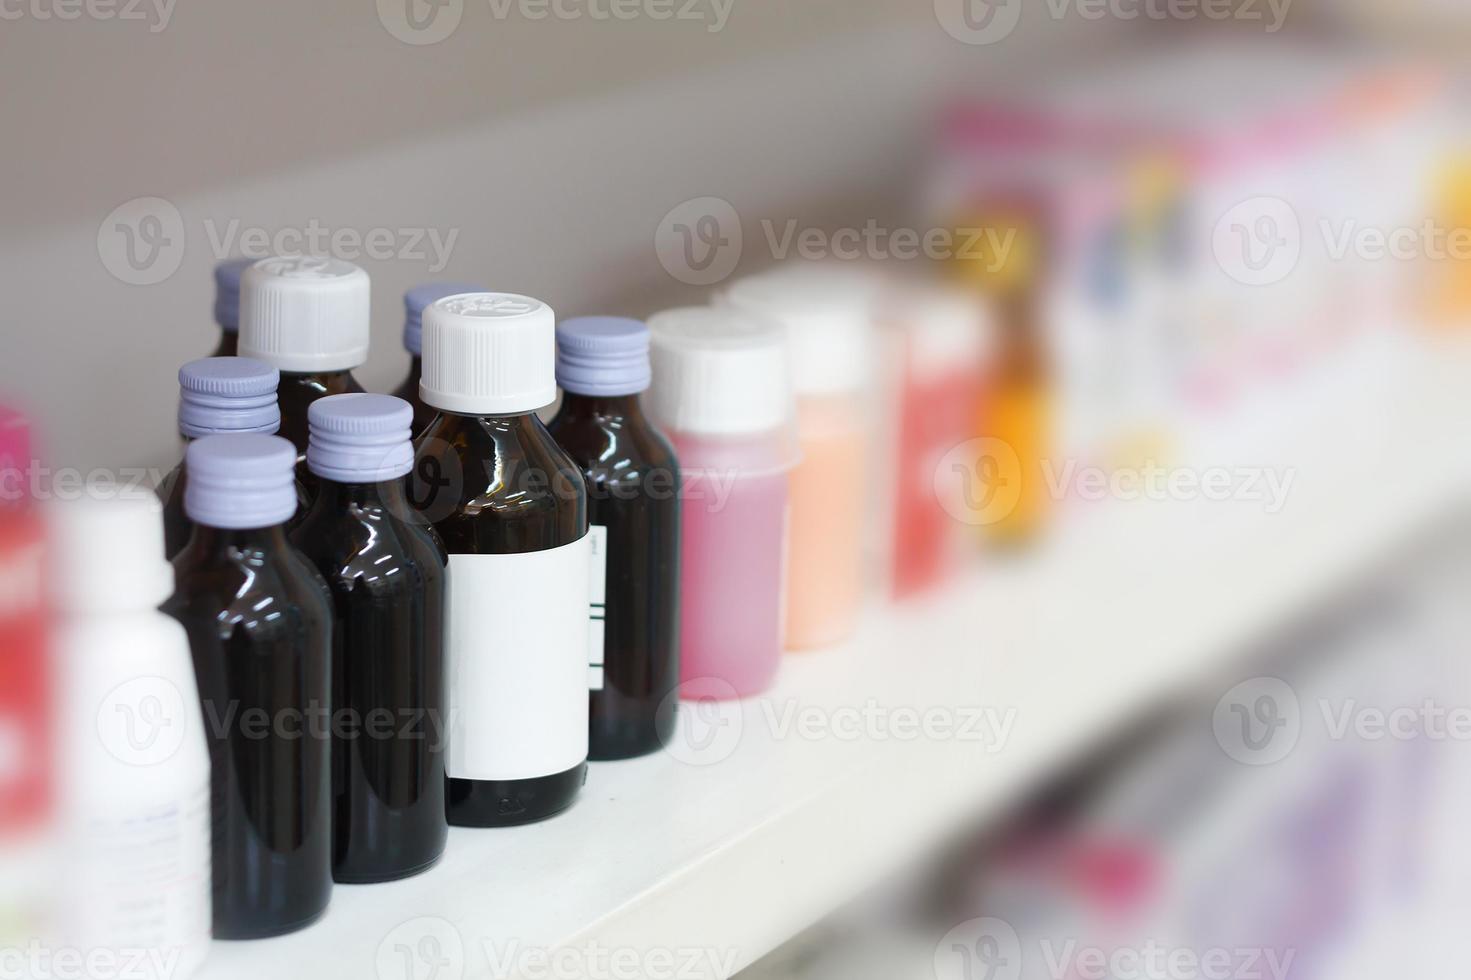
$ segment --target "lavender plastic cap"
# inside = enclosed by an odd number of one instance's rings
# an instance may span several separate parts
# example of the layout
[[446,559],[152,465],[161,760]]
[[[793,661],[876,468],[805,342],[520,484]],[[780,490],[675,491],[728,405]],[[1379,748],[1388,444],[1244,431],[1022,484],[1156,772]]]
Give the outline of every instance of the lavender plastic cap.
[[307,461],[310,471],[327,481],[349,484],[374,483],[402,478],[412,470],[414,455],[411,440],[413,409],[407,402],[393,396],[374,394],[345,394],[319,399],[308,408],[310,433]]
[[241,277],[244,270],[256,260],[244,258],[236,258],[217,263],[214,272],[216,291],[214,314],[217,324],[227,332],[237,332],[239,327],[239,308]]
[[594,396],[616,396],[640,393],[648,388],[652,378],[649,353],[651,333],[644,322],[627,318],[594,316],[568,319],[556,327],[557,354],[556,375],[559,386],[569,393]]
[[411,288],[405,293],[404,300],[406,314],[403,343],[406,350],[414,356],[422,356],[422,316],[425,309],[442,298],[469,293],[481,293],[489,291],[482,286],[456,283],[428,283]]
[[223,433],[274,433],[278,431],[281,419],[277,397],[280,375],[277,369],[257,360],[235,357],[217,357],[197,360],[184,365],[179,371],[180,399],[178,419],[180,432],[185,438],[196,439]]
[[285,523],[294,516],[298,503],[295,479],[296,449],[289,441],[273,435],[236,433],[209,436],[190,444],[186,453],[187,485],[185,496],[185,512],[196,524],[224,530],[246,530],[272,527]]

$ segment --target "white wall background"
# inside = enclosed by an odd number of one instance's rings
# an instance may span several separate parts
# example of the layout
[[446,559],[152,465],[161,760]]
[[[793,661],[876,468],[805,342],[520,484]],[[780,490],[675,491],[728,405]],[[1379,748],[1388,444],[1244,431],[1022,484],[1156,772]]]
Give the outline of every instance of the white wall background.
[[[300,229],[313,219],[330,229],[417,228],[458,235],[442,273],[420,260],[362,261],[374,279],[374,356],[360,378],[374,390],[395,386],[407,364],[399,345],[402,289],[432,278],[468,279],[545,298],[563,315],[602,311],[640,315],[703,295],[661,270],[653,234],[664,214],[686,199],[712,194],[731,201],[747,223],[745,267],[769,263],[753,218],[860,220],[902,205],[943,93],[1015,89],[1112,51],[1100,25],[1024,22],[1014,42],[981,48],[960,44],[939,28],[930,0],[736,0],[724,30],[709,34],[706,23],[496,20],[485,0],[467,0],[459,30],[441,44],[413,47],[390,36],[366,0],[296,2],[179,0],[166,29],[152,34],[145,22],[0,21],[0,298],[0,400],[18,402],[38,417],[50,463],[73,466],[170,465],[178,450],[173,421],[177,365],[213,347],[211,267],[229,228]],[[170,201],[183,220],[183,250],[176,272],[157,284],[131,285],[110,274],[99,254],[99,227],[118,205],[145,195]]]

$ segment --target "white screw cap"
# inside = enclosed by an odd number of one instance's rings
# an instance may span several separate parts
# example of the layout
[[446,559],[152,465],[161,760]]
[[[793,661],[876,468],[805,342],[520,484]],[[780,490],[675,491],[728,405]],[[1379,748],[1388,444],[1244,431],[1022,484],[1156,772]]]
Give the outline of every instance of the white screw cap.
[[733,309],[690,307],[667,311],[650,318],[652,385],[645,397],[654,417],[673,431],[695,435],[723,436],[768,433],[789,429],[795,419],[786,340],[780,327]]
[[549,305],[530,297],[506,293],[467,293],[438,300],[424,311],[421,397],[431,406],[452,413],[477,416],[521,414],[543,408],[556,400],[555,361],[555,314]]
[[798,396],[816,396],[857,391],[868,385],[873,371],[876,306],[881,284],[870,272],[821,264],[790,265],[733,283],[720,299],[723,304],[779,323],[786,329],[791,350],[793,383]]
[[173,568],[165,559],[162,505],[155,495],[143,490],[125,491],[114,486],[88,485],[79,498],[54,501],[48,505],[48,525],[53,549],[53,594],[59,610],[68,614],[102,614],[144,611],[157,607],[171,596],[174,588]]
[[258,261],[243,272],[241,282],[239,347],[241,356],[255,358],[288,373],[310,373],[347,370],[361,366],[368,360],[371,328],[370,313],[371,288],[368,273],[352,263],[329,257],[275,257]]
[[989,309],[979,296],[946,287],[926,286],[896,293],[886,311],[888,318],[907,337],[909,352],[909,371],[922,381],[943,378],[957,371],[978,372],[993,353],[994,333]]

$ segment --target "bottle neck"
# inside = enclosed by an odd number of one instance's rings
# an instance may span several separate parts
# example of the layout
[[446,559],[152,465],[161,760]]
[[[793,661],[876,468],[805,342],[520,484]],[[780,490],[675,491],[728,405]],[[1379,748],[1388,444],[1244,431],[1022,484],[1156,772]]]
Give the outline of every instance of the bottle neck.
[[329,391],[346,391],[350,385],[355,384],[351,368],[342,370],[315,372],[281,372],[283,385],[287,383],[316,387]]
[[[278,433],[280,427],[267,429],[251,428],[231,431],[222,429],[213,434],[253,434],[274,435]],[[186,449],[190,444],[206,436],[194,437],[180,430],[179,436]]]
[[530,431],[544,428],[536,409],[522,413],[499,415],[479,415],[451,411],[430,405],[433,410],[450,419],[466,422],[477,422],[501,431],[513,431],[517,430]]
[[612,396],[595,396],[565,392],[559,414],[566,420],[584,420],[601,421],[611,419],[623,419],[631,421],[645,421],[640,393]]
[[387,511],[400,514],[408,513],[408,501],[405,477],[374,483],[341,483],[319,477],[319,486],[313,505],[313,512],[331,512],[338,513],[350,509],[370,511]]
[[219,529],[197,524],[189,543],[188,550],[194,557],[207,559],[223,558],[233,553],[243,552],[262,553],[287,550],[289,546],[285,524],[261,529],[233,530]]

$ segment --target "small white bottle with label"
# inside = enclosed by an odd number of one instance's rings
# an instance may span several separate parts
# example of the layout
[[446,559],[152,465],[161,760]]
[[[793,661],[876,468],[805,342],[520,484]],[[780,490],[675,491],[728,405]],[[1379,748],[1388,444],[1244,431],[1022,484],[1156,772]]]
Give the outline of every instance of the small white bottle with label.
[[449,555],[448,671],[449,743],[446,760],[449,822],[456,826],[499,827],[539,821],[571,807],[585,782],[589,749],[588,680],[592,546],[586,485],[580,468],[556,443],[536,414],[556,399],[554,312],[539,300],[510,294],[472,293],[437,300],[423,313],[423,401],[440,413],[419,440],[410,496],[439,532]]
[[188,640],[182,627],[157,609],[173,592],[173,569],[165,560],[162,507],[151,493],[126,494],[99,485],[77,500],[54,504],[49,515],[55,555],[53,595],[58,615],[56,646],[58,705],[58,828],[64,848],[62,942],[67,954],[153,980],[184,980],[197,971],[209,952],[211,913],[210,763]]

